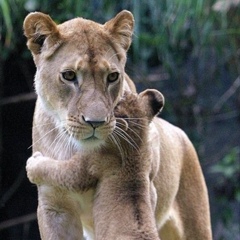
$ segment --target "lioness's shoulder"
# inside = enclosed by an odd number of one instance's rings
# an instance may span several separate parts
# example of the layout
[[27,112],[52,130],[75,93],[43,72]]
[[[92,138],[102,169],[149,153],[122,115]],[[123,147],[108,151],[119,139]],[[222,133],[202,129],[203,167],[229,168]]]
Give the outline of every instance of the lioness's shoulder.
[[168,148],[176,150],[174,151],[184,152],[188,151],[195,152],[194,148],[186,133],[183,130],[176,126],[161,118],[154,118],[153,122],[156,128],[160,138],[161,143],[163,148]]
[[153,121],[157,128],[159,133],[164,134],[168,134],[170,138],[171,137],[176,137],[177,135],[182,137],[186,137],[186,135],[184,131],[178,127],[167,121],[161,118],[158,117],[153,120],[155,121]]

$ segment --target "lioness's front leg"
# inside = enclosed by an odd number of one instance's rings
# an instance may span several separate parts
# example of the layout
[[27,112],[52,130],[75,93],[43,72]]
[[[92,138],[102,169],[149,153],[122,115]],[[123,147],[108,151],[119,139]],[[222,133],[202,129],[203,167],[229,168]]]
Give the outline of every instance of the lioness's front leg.
[[38,210],[37,208],[38,220],[39,228],[42,240],[67,240],[65,239],[74,240],[83,240],[83,234],[82,225],[80,217],[80,210],[77,202],[72,199],[68,192],[58,188],[51,187],[51,186],[42,185],[38,187],[39,197]]
[[[65,161],[60,161],[45,157],[40,152],[36,152],[28,159],[26,168],[28,177],[30,181],[38,185],[39,198],[38,211],[38,219],[40,232],[42,240],[64,240],[68,239],[73,240],[79,240],[83,239],[83,234],[80,216],[81,216],[81,210],[78,204],[71,196],[71,192],[82,191],[88,189],[93,185],[96,179],[89,175],[84,164],[84,157],[83,159],[83,164],[81,164],[73,158]],[[79,181],[82,177],[85,181]]]

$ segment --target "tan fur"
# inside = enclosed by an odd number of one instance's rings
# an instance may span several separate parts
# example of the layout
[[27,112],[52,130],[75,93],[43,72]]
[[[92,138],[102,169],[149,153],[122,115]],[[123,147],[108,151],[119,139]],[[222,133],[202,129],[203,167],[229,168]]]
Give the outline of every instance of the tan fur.
[[[115,115],[117,119],[117,127],[108,141],[101,149],[95,151],[90,160],[88,155],[80,154],[76,154],[68,161],[58,161],[47,157],[43,157],[40,153],[36,153],[28,161],[27,167],[29,180],[37,185],[47,184],[65,189],[72,192],[82,192],[94,188],[96,189],[93,211],[94,219],[94,230],[96,239],[134,239],[138,240],[155,239],[159,239],[154,217],[154,213],[156,202],[156,198],[151,198],[151,194],[155,192],[152,176],[153,171],[151,161],[149,157],[151,154],[151,149],[148,143],[148,139],[149,123],[158,112],[162,109],[163,103],[163,96],[155,90],[147,90],[138,96],[133,94],[125,93],[124,99],[118,104],[115,110]],[[118,138],[118,134],[124,135],[126,138]],[[117,145],[110,140],[118,141]],[[62,229],[63,233],[67,229]]]
[[[33,13],[28,15],[24,22],[24,30],[28,40],[28,46],[33,55],[37,70],[35,81],[36,91],[38,95],[34,117],[33,130],[33,152],[41,152],[43,156],[39,154],[33,155],[33,159],[40,159],[44,160],[45,156],[52,159],[63,160],[71,159],[77,153],[81,162],[81,166],[88,167],[97,152],[101,154],[104,145],[111,146],[107,139],[116,128],[116,119],[113,113],[114,109],[123,96],[124,92],[129,91],[135,92],[135,87],[124,71],[126,59],[126,52],[130,46],[134,20],[131,13],[124,11],[103,25],[80,18],[73,19],[57,26],[50,17],[41,13]],[[156,227],[162,240],[187,239],[212,239],[207,191],[196,153],[191,143],[182,131],[161,119],[155,118],[150,125],[146,146],[151,154],[141,155],[145,161],[148,157],[152,170],[149,176],[152,181],[147,181],[142,194],[148,196],[148,204],[137,206],[145,211],[149,208],[155,209],[155,220],[152,224],[151,213],[143,221],[147,230]],[[131,209],[127,208],[123,212],[113,205],[118,206],[119,200],[114,188],[123,183],[125,175],[117,177],[122,181],[114,180],[113,176],[108,180],[104,180],[99,184],[99,179],[108,179],[97,175],[89,178],[85,171],[74,171],[78,178],[80,186],[56,186],[49,184],[38,184],[39,197],[38,218],[40,231],[42,239],[83,239],[82,226],[89,239],[94,239],[94,227],[99,236],[104,236],[105,229],[109,239],[117,239],[118,236],[109,235],[112,233],[121,236],[128,227],[126,218],[122,220],[119,214],[124,213],[128,216]],[[109,161],[99,158],[99,167],[115,169],[110,156]],[[76,74],[76,81],[69,81],[63,78],[63,73],[70,70]],[[71,177],[75,174],[66,174],[60,171],[57,176],[65,183],[71,182]],[[113,83],[108,80],[110,75],[117,72],[119,76]],[[105,194],[112,188],[113,194]],[[146,194],[146,189],[151,189],[150,194]],[[83,191],[73,191],[78,187]],[[137,185],[132,185],[133,192]],[[138,239],[156,239],[155,237],[149,238]],[[128,166],[124,164],[123,169]],[[93,199],[103,199],[98,201]]]

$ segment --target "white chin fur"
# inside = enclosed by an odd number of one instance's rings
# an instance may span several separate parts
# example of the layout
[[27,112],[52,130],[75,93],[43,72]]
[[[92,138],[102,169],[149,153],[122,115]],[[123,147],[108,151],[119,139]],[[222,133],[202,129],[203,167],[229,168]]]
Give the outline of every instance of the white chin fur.
[[99,148],[106,143],[105,142],[105,141],[100,139],[96,139],[97,138],[93,139],[83,140],[71,139],[75,147],[81,151],[91,151],[95,150]]

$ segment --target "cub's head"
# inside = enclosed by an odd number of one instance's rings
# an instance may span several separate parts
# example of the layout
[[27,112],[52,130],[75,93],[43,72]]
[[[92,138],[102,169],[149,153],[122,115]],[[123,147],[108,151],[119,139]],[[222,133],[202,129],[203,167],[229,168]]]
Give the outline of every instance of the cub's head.
[[93,145],[93,141],[97,145],[107,137],[113,130],[115,126],[115,119],[113,115],[113,110],[118,102],[127,86],[125,79],[126,75],[124,70],[126,59],[126,53],[130,45],[133,32],[134,20],[132,14],[127,11],[122,11],[109,21],[102,25],[92,21],[81,18],[76,18],[58,25],[47,15],[39,12],[31,13],[27,16],[24,22],[24,32],[27,39],[27,45],[33,56],[37,71],[35,77],[35,86],[38,97],[38,102],[45,114],[52,116],[56,125],[61,126],[76,142],[85,143]]
[[137,150],[140,144],[143,143],[146,139],[149,128],[148,128],[150,123],[154,117],[162,111],[164,104],[164,96],[158,91],[153,89],[149,89],[140,93],[139,95],[127,92],[125,93],[123,98],[118,104],[115,109],[115,114],[117,121],[117,126],[112,135],[111,136],[112,141],[117,144],[125,144],[130,145]]

